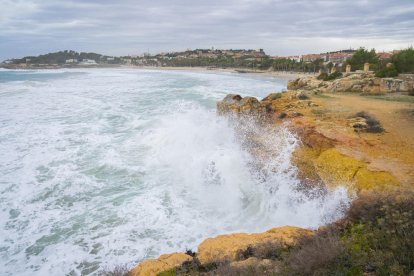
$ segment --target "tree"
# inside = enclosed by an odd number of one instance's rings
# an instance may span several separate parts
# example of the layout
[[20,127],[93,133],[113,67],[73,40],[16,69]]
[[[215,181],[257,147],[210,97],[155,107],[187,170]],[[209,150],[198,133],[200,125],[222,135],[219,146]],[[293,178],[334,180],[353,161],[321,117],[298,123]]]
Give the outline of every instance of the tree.
[[411,46],[410,48],[403,50],[396,54],[392,56],[392,61],[396,68],[399,74],[400,73],[414,73],[414,50]]
[[351,58],[347,60],[347,64],[351,65],[353,69],[358,70],[362,70],[364,66],[365,63],[369,63],[371,66],[371,68],[376,69],[378,66],[379,60],[377,55],[375,51],[375,49],[373,49],[369,51],[364,48],[359,48],[354,54]]

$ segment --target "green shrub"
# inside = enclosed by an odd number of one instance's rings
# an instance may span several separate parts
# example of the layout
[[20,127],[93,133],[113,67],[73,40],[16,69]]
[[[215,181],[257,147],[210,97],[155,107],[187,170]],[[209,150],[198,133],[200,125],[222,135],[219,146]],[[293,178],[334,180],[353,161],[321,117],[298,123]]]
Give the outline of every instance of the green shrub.
[[327,73],[322,73],[316,78],[319,80],[327,81],[336,79],[342,77],[343,74],[340,72],[335,72],[328,75]]
[[362,195],[352,203],[347,215],[341,222],[331,225],[320,231],[313,237],[302,239],[286,260],[285,265],[286,275],[361,275],[365,274],[376,275],[406,275],[414,269],[414,190],[402,190],[387,193],[368,192]]
[[375,69],[375,68],[378,63],[378,57],[374,49],[373,49],[369,51],[364,48],[359,48],[353,55],[350,59],[348,59],[346,63],[351,65],[354,70],[362,70],[364,66],[365,63],[370,63],[371,67],[371,68]]
[[389,66],[391,67],[386,67],[376,72],[375,76],[378,77],[383,78],[394,77],[398,76],[398,72],[395,66],[393,65]]
[[414,49],[411,47],[409,48],[401,51],[396,54],[394,54],[392,58],[392,62],[395,64],[396,68],[399,73],[414,73]]
[[341,78],[343,74],[340,72],[336,72],[329,74],[329,75],[325,80],[329,81],[330,80],[334,80],[338,78]]
[[320,75],[316,78],[319,80],[327,80],[325,79],[329,76],[328,75],[327,73],[323,73],[319,74]]

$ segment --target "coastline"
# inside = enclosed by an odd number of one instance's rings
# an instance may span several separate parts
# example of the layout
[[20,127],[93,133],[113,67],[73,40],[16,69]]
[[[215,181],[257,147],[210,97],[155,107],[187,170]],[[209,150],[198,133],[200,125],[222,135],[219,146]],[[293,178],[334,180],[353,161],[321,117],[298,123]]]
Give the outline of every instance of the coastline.
[[259,70],[254,70],[243,68],[221,68],[199,67],[160,67],[144,66],[140,67],[136,66],[123,66],[124,68],[139,69],[155,70],[164,71],[186,71],[191,72],[214,73],[233,73],[237,74],[258,75],[274,77],[280,77],[290,79],[295,79],[303,77],[316,76],[312,73],[305,73],[289,71],[281,71]]
[[260,70],[255,70],[243,68],[227,68],[205,67],[166,67],[144,66],[120,65],[99,65],[97,66],[46,66],[42,67],[38,66],[29,66],[25,67],[17,66],[0,66],[0,68],[14,70],[43,70],[76,69],[104,69],[108,68],[115,69],[119,68],[124,69],[150,70],[165,71],[185,71],[189,72],[210,73],[226,73],[243,74],[250,75],[285,78],[289,80],[297,79],[303,77],[315,76],[316,74],[312,73],[308,73],[289,71],[282,71]]

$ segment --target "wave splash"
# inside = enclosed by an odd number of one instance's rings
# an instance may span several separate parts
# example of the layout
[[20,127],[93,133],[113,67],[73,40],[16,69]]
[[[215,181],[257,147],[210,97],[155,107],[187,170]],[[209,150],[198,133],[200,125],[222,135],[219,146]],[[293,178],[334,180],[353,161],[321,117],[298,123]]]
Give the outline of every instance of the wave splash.
[[137,262],[164,253],[194,249],[205,238],[232,232],[261,232],[277,226],[288,225],[315,227],[340,217],[348,199],[345,189],[338,189],[329,193],[324,191],[302,192],[296,169],[290,162],[290,156],[299,143],[298,139],[282,127],[268,127],[246,120],[242,123],[219,116],[211,108],[216,100],[231,92],[223,89],[231,81],[231,89],[255,90],[262,83],[262,94],[274,86],[258,80],[223,75],[143,72],[139,74],[135,71],[91,71],[86,74],[67,76],[46,81],[22,81],[1,83],[2,111],[3,121],[0,148],[3,157],[0,163],[3,184],[0,188],[0,238],[0,274],[39,275],[82,275],[92,274],[103,268],[123,264],[133,265]]
[[154,189],[162,189],[170,200],[166,206],[177,212],[184,212],[202,223],[201,229],[209,229],[211,234],[235,231],[263,231],[275,226],[290,225],[306,227],[316,227],[340,217],[348,201],[346,190],[341,188],[328,193],[324,191],[308,193],[300,192],[300,182],[297,177],[297,169],[290,163],[290,156],[299,143],[298,139],[284,127],[264,126],[248,120],[236,121],[217,116],[214,112],[207,111],[200,107],[181,105],[173,114],[160,119],[158,123],[145,134],[141,142],[151,149],[145,161],[154,178],[151,182],[155,184]]

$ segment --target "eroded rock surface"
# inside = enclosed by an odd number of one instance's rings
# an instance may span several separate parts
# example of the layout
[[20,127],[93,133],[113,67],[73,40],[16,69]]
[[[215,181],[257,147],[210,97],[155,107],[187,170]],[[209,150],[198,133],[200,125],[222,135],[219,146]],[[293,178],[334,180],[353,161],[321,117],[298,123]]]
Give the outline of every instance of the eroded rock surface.
[[313,231],[296,227],[286,226],[284,227],[274,228],[266,232],[258,234],[249,234],[241,233],[225,235],[221,235],[214,238],[207,239],[200,244],[198,248],[197,257],[202,264],[205,264],[213,262],[228,261],[236,261],[236,255],[238,251],[247,249],[250,246],[257,244],[268,242],[277,242],[286,245],[291,245],[296,242],[299,238],[307,235],[311,235]]

